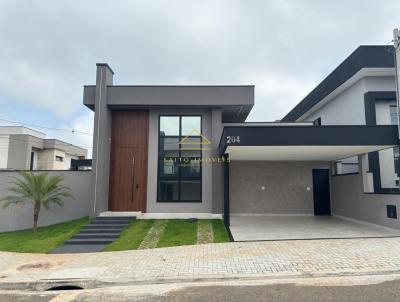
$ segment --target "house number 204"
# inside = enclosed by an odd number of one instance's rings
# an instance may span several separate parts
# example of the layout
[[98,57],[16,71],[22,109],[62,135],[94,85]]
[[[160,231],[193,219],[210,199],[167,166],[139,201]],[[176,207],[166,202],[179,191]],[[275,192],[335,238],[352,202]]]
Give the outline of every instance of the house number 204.
[[231,144],[240,143],[240,136],[227,136],[226,138],[226,142],[227,144]]

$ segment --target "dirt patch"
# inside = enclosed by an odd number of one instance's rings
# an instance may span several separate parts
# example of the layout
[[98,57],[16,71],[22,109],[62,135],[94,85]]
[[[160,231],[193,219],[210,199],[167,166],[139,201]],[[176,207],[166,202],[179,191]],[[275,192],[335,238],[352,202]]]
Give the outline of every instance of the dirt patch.
[[34,263],[30,263],[22,265],[17,267],[17,270],[22,271],[28,270],[43,269],[49,269],[53,267],[54,265],[49,262],[38,262]]

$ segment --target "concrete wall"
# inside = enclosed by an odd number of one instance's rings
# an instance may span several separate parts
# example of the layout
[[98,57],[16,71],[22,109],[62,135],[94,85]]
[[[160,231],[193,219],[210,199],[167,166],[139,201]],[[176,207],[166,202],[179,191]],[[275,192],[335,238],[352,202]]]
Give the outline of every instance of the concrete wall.
[[[189,203],[179,202],[157,202],[157,188],[158,142],[158,123],[159,115],[167,114],[174,114],[178,115],[182,114],[193,115],[202,115],[202,133],[206,138],[212,138],[211,123],[212,118],[210,110],[202,109],[162,109],[158,110],[150,110],[149,115],[149,132],[148,165],[147,198],[147,212],[152,213],[212,213],[212,196],[213,192],[212,169],[212,165],[209,163],[204,163],[202,167],[202,203],[194,202]],[[203,157],[211,157],[211,150],[203,150]]]
[[231,161],[230,166],[230,210],[232,214],[240,213],[255,214],[314,214],[313,197],[312,168],[329,168],[329,162],[284,162],[262,161]]
[[[42,226],[68,221],[90,215],[88,214],[92,208],[91,195],[91,185],[92,171],[51,171],[48,175],[61,175],[65,177],[64,184],[71,189],[75,199],[65,199],[63,208],[53,204],[49,210],[42,208],[39,219],[39,225]],[[33,223],[33,212],[31,203],[17,206],[10,206],[4,209],[1,203],[0,210],[0,232],[18,230],[31,228]],[[18,172],[1,171],[0,174],[0,199],[9,194],[6,190],[10,186],[11,177],[18,177]]]
[[350,218],[389,227],[400,229],[400,219],[387,219],[386,205],[396,205],[399,217],[400,217],[400,196],[395,194],[373,194],[363,193],[362,175],[359,174],[349,175],[336,176],[331,178],[332,214],[343,216]]

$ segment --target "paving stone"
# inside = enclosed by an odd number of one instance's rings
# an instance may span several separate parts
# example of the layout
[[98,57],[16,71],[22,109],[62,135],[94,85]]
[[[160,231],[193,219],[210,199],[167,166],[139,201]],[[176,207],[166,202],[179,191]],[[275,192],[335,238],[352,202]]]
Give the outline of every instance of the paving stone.
[[[309,240],[289,241],[251,242],[239,242],[197,245],[163,248],[115,252],[54,255],[8,253],[0,252],[0,276],[7,276],[0,279],[0,283],[12,280],[23,281],[33,281],[41,279],[70,278],[95,278],[102,281],[119,281],[178,278],[203,278],[219,276],[238,277],[261,275],[266,277],[303,275],[307,274],[345,274],[398,272],[400,268],[400,238],[364,238],[356,239]],[[22,265],[39,262],[51,264],[45,269],[17,269]]]
[[138,249],[149,249],[156,248],[160,238],[162,234],[163,234],[168,221],[166,220],[156,220],[145,237],[144,238],[140,245]]
[[199,220],[198,223],[197,242],[197,244],[201,244],[212,243],[213,241],[213,237],[212,226],[211,222],[202,220]]

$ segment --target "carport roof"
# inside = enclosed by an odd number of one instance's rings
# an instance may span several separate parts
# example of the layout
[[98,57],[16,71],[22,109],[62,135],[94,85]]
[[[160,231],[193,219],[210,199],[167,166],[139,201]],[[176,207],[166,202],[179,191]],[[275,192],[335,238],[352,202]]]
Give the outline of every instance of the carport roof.
[[328,161],[340,159],[389,148],[399,144],[397,126],[389,125],[345,125],[323,126],[301,125],[276,125],[278,124],[251,126],[242,124],[237,126],[226,126],[223,131],[219,147],[220,154],[228,153],[231,160],[307,160]]

